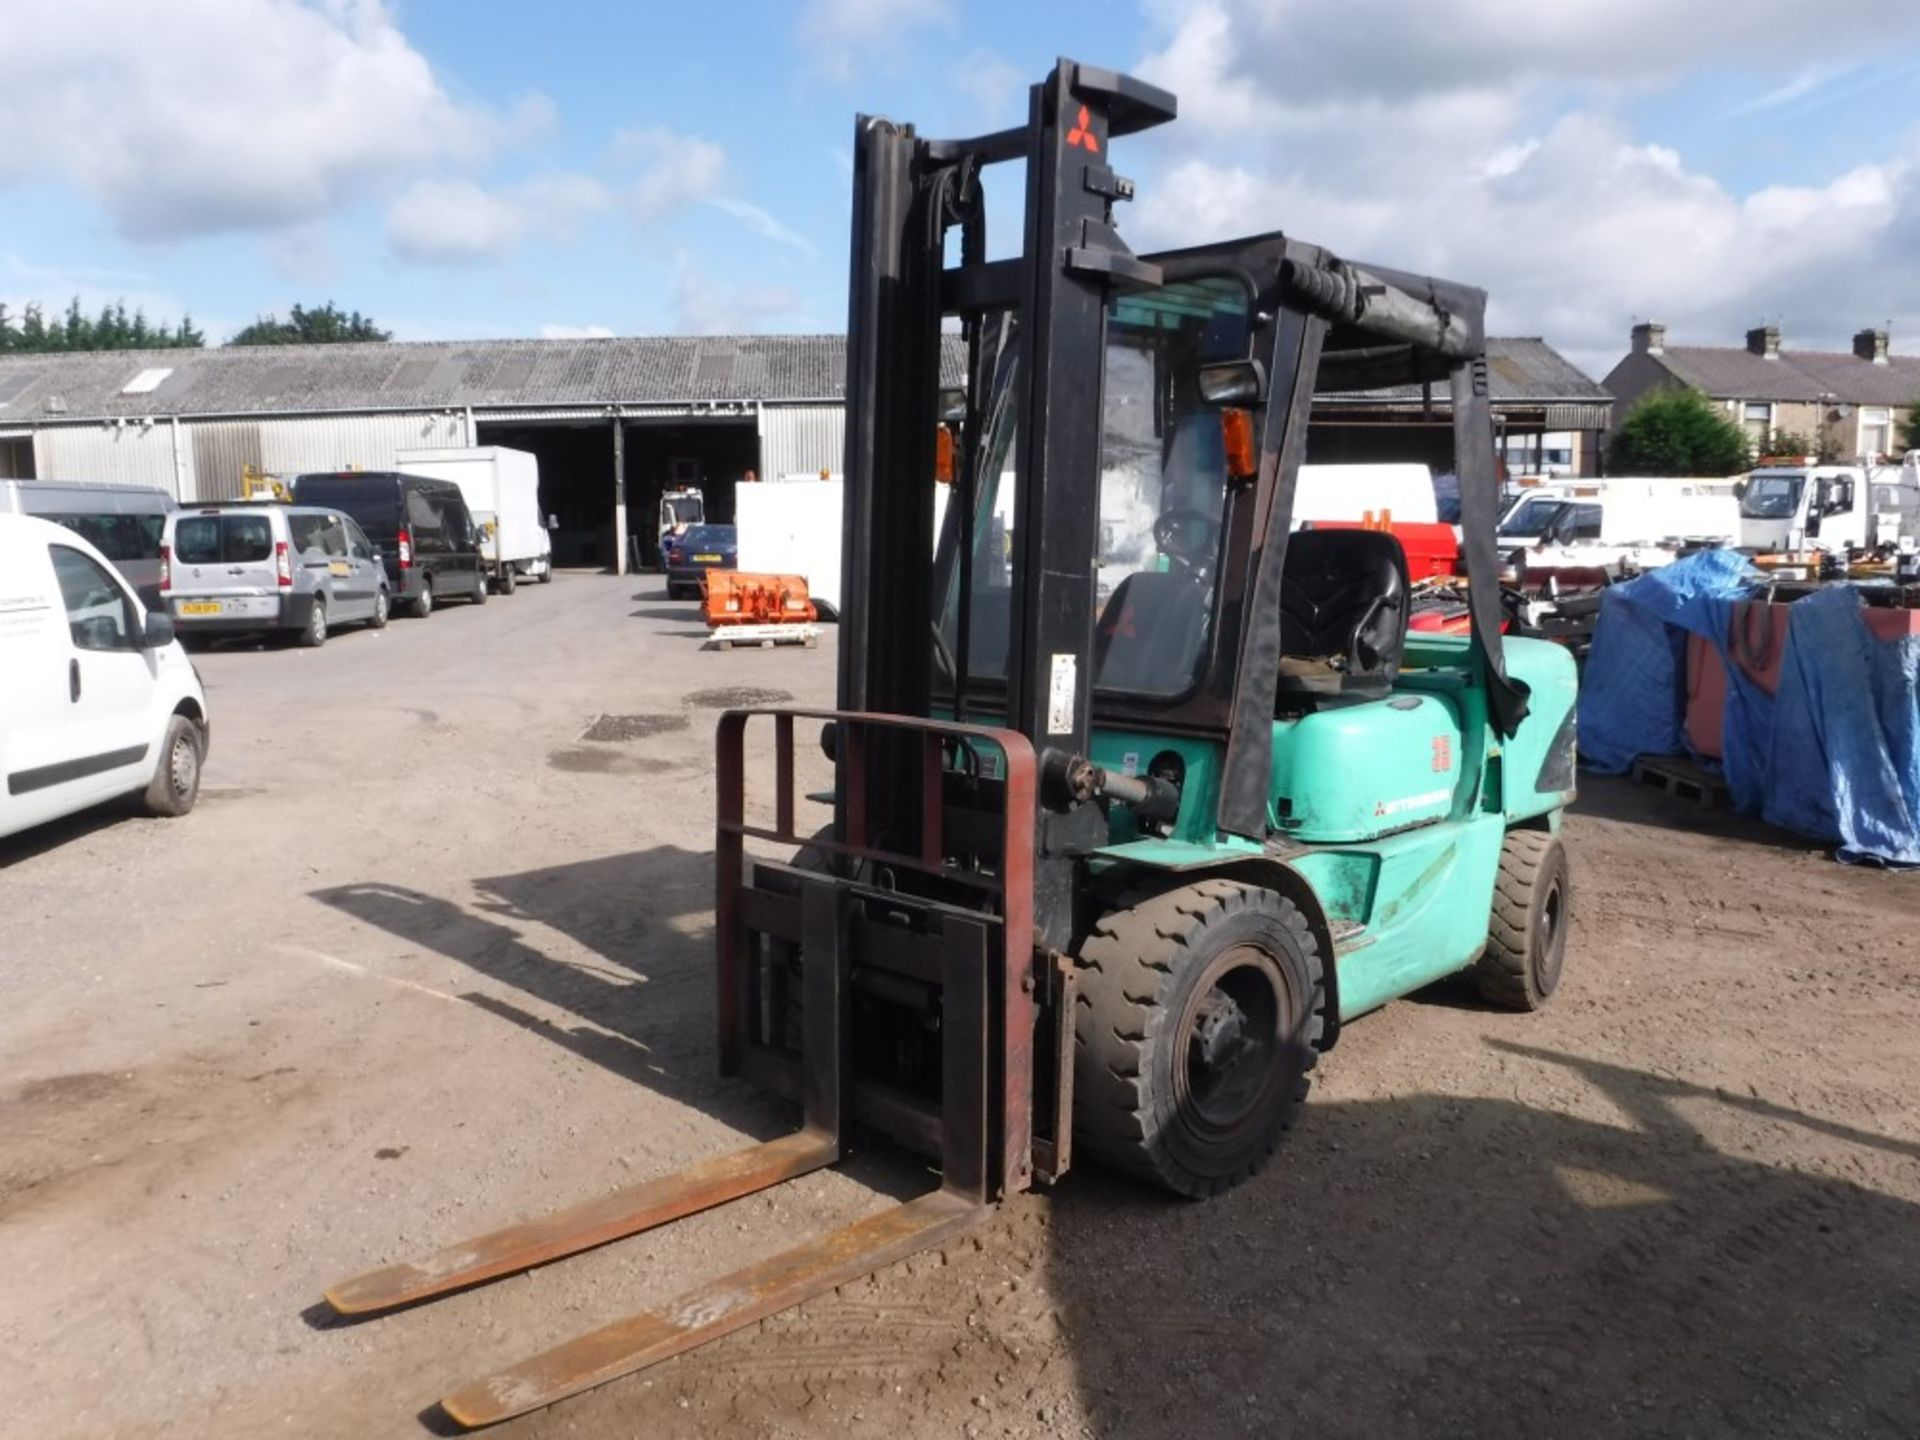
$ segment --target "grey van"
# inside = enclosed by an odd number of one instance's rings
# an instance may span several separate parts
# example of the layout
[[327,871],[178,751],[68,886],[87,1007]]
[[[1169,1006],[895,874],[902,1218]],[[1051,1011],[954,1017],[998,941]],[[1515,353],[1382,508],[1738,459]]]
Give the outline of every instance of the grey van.
[[352,517],[328,508],[268,503],[236,503],[185,508],[168,517],[162,548],[160,588],[181,636],[274,632],[292,633],[306,646],[321,646],[334,625],[361,621],[376,629],[387,625],[392,597],[378,552]]
[[452,596],[463,596],[478,604],[488,599],[487,574],[477,528],[458,485],[450,481],[396,472],[305,473],[294,478],[292,493],[295,504],[333,507],[350,515],[380,549],[395,602],[419,619],[428,616],[436,603]]
[[148,610],[159,610],[160,547],[166,518],[177,506],[168,490],[126,484],[0,479],[0,513],[26,514],[60,524],[90,542],[129,583]]

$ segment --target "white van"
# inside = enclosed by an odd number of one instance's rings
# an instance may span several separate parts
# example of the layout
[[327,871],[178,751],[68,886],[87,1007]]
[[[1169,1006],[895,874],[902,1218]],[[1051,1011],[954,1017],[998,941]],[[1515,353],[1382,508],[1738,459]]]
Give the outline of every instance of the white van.
[[1741,528],[1735,481],[1718,477],[1613,477],[1553,482],[1523,490],[1498,523],[1495,540],[1502,556],[1524,551],[1529,565],[1605,565],[1628,561],[1642,569],[1665,565],[1690,546],[1735,544]]
[[58,523],[87,539],[127,579],[146,606],[159,609],[160,542],[166,517],[177,507],[173,496],[163,489],[125,484],[0,479],[0,513],[32,515]]
[[0,772],[6,779],[0,798],[0,837],[123,795],[141,793],[154,815],[184,815],[196,801],[210,731],[206,701],[197,673],[175,636],[170,615],[147,612],[99,550],[65,527],[35,518],[0,514],[0,719]]

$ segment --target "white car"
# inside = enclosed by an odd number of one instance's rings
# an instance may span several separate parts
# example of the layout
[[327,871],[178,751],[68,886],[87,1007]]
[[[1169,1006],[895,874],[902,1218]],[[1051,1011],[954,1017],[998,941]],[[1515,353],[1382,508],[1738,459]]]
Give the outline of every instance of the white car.
[[0,514],[0,754],[0,837],[124,795],[142,793],[148,810],[157,815],[184,815],[195,804],[209,736],[207,705],[199,676],[175,637],[172,617],[146,611],[123,579],[96,548],[65,527],[30,517]]

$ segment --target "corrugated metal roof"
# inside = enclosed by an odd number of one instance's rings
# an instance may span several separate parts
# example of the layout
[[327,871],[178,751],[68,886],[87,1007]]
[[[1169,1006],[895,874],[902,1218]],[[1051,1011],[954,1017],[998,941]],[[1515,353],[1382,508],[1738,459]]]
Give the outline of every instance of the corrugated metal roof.
[[1872,405],[1907,406],[1920,396],[1920,356],[1891,355],[1883,366],[1846,352],[1822,352],[1781,349],[1776,359],[1767,359],[1744,348],[1669,346],[1648,358],[1664,366],[1675,377],[1717,399],[1817,402],[1823,400]]
[[[840,399],[843,394],[844,338],[835,334],[346,344],[7,357],[0,364],[0,421],[158,414],[194,415],[356,411],[404,407],[538,407],[738,400],[784,401]],[[125,395],[124,386],[144,370],[164,366],[174,370],[150,395]]]
[[[1609,406],[1613,396],[1538,337],[1488,337],[1487,352],[1490,397],[1495,407],[1544,404]],[[1395,407],[1423,400],[1421,386],[1408,385],[1319,397],[1332,404],[1378,404]],[[1435,410],[1445,409],[1449,403],[1445,385],[1434,386]]]
[[[708,401],[834,401],[844,397],[844,337],[835,334],[737,337],[673,337],[350,344],[11,357],[0,362],[0,423],[147,415],[258,415],[446,408],[550,410],[576,406],[680,404]],[[1543,401],[1609,403],[1608,394],[1538,338],[1489,339],[1489,365],[1494,402]],[[943,383],[963,383],[964,355],[959,336],[943,336]],[[126,384],[143,370],[163,366],[172,370],[151,394],[124,394]],[[1418,399],[1417,387],[1348,398]]]

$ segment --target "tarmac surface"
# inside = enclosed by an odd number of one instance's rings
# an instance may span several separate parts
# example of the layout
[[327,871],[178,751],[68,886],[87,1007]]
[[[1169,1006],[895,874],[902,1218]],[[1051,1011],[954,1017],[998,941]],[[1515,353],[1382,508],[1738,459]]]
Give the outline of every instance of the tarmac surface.
[[[329,1321],[317,1304],[323,1284],[790,1129],[787,1107],[716,1076],[712,1021],[712,716],[729,702],[832,703],[834,629],[816,649],[704,652],[694,605],[664,601],[659,580],[563,574],[552,584],[304,650],[231,644],[198,655],[215,721],[200,808],[177,822],[102,811],[0,843],[0,1436],[36,1437],[415,1436],[445,1428],[430,1404],[455,1385],[930,1186],[925,1168],[877,1142],[844,1167],[532,1273],[358,1325]],[[1265,1174],[1219,1201],[1181,1204],[1089,1167],[1011,1204],[970,1235],[674,1361],[498,1428],[503,1436],[1916,1435],[1920,1406],[1920,875],[1841,867],[1816,846],[1621,782],[1586,779],[1566,830],[1576,889],[1566,980],[1553,1006],[1533,1017],[1492,1011],[1451,981],[1354,1023],[1320,1067],[1302,1124]]]

